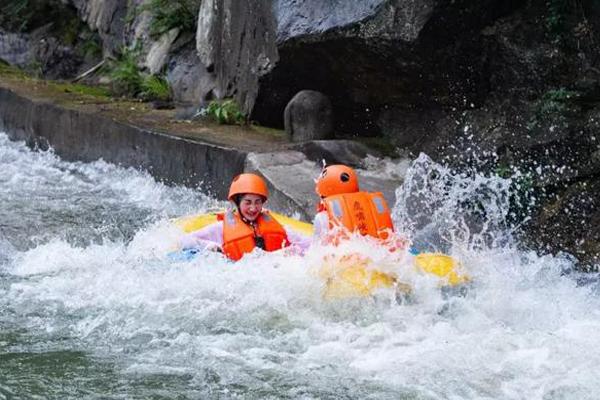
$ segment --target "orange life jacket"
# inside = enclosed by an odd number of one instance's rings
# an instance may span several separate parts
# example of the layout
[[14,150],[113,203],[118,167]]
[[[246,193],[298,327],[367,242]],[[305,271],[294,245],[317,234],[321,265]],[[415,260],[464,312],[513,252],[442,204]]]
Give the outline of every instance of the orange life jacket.
[[275,251],[290,245],[284,227],[271,216],[268,212],[264,211],[261,214],[255,221],[256,227],[255,229],[250,225],[246,223],[242,220],[237,212],[228,211],[217,215],[217,219],[223,221],[223,252],[226,256],[235,261],[241,259],[243,255],[252,251],[256,246],[256,237],[261,237],[264,241],[266,251]]
[[385,240],[389,237],[389,233],[393,231],[393,225],[389,208],[381,193],[356,192],[356,193],[341,194],[327,197],[322,200],[321,209],[327,212],[329,220],[330,227],[342,226],[351,232],[357,231],[364,236],[369,236]]

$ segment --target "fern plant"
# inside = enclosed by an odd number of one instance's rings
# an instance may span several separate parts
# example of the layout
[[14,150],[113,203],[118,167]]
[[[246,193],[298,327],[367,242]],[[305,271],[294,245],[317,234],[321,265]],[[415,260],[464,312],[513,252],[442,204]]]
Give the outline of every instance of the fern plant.
[[580,97],[580,92],[568,90],[564,88],[560,88],[546,91],[535,104],[534,114],[527,124],[527,129],[531,131],[536,130],[546,124],[553,124],[559,127],[566,127],[570,116],[576,115],[579,111],[580,107],[577,103]]
[[158,100],[167,101],[171,99],[171,92],[170,87],[167,81],[163,78],[159,76],[154,75],[150,75],[145,77],[142,83],[140,95],[142,99],[147,100]]
[[113,81],[113,88],[116,94],[130,97],[134,97],[142,91],[143,77],[137,64],[137,50],[135,49],[124,48],[121,52],[120,59],[116,60],[110,71],[110,76]]
[[236,124],[243,125],[246,121],[246,116],[240,109],[237,103],[232,99],[226,99],[228,100],[220,101],[214,100],[209,103],[205,114],[220,124]]
[[152,21],[150,25],[150,32],[151,36],[156,37],[160,36],[165,33],[174,28],[178,28],[182,31],[189,32],[194,32],[196,28],[198,11],[200,6],[200,0],[151,0],[140,9],[149,12],[152,17]]
[[567,0],[547,0],[546,5],[548,10],[548,14],[546,17],[546,26],[549,31],[558,39],[564,34],[566,29],[565,25],[567,16],[569,12],[569,8]]

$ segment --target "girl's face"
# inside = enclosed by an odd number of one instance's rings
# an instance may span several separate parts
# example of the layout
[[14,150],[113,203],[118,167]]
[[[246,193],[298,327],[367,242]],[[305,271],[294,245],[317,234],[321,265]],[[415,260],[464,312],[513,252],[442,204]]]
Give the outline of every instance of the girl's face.
[[252,194],[246,194],[241,197],[239,207],[240,212],[245,219],[249,221],[253,221],[256,220],[262,211],[262,209],[264,202],[263,197],[258,195]]

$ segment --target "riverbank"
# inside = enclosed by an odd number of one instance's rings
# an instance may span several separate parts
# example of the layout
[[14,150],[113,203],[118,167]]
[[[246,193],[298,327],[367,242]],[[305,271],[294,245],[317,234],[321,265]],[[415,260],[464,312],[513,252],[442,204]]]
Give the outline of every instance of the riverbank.
[[[243,171],[258,171],[267,179],[272,191],[270,204],[272,208],[285,213],[294,213],[304,219],[311,219],[314,211],[314,177],[318,176],[320,160],[325,159],[328,163],[343,162],[355,165],[369,154],[377,156],[378,152],[359,143],[345,140],[292,143],[287,142],[282,131],[253,126],[221,125],[205,120],[179,120],[176,109],[164,110],[152,109],[149,103],[114,98],[101,88],[47,81],[35,79],[9,68],[3,68],[0,74],[0,129],[6,132],[12,140],[25,140],[29,147],[44,149],[51,147],[59,156],[67,160],[87,162],[100,159],[123,166],[146,170],[159,180],[171,184],[199,187],[218,198],[225,198],[230,180]],[[390,203],[394,202],[394,190],[400,183],[397,179],[362,177],[363,187],[368,190],[382,190]]]

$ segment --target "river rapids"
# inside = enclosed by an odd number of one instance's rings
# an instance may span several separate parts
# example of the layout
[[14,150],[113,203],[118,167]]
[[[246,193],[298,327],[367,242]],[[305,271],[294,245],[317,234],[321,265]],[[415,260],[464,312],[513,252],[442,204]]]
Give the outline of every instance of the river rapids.
[[[180,233],[170,219],[223,206],[200,190],[162,185],[148,174],[99,161],[92,163],[65,162],[51,152],[36,152],[0,133],[0,399],[544,399],[600,399],[600,296],[592,275],[584,285],[572,271],[573,259],[568,256],[539,256],[520,247],[507,220],[509,181],[498,178],[453,175],[423,155],[410,164],[393,210],[394,222],[422,249],[443,251],[459,258],[473,280],[466,294],[447,295],[425,276],[412,276],[416,296],[409,304],[398,304],[392,294],[382,292],[370,298],[326,301],[321,296],[323,283],[313,269],[326,250],[316,245],[305,255],[253,254],[233,265],[212,252],[189,262],[170,262],[165,256],[174,246]],[[378,249],[363,249],[375,255]]]

